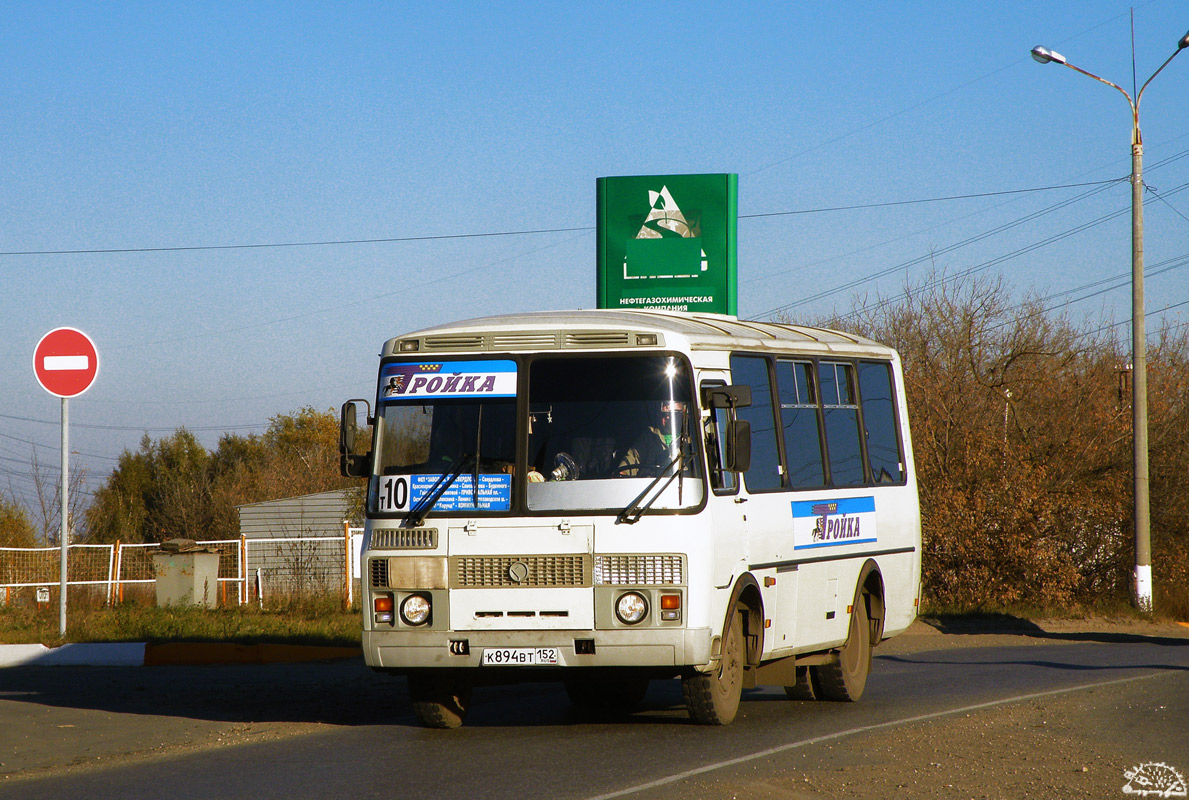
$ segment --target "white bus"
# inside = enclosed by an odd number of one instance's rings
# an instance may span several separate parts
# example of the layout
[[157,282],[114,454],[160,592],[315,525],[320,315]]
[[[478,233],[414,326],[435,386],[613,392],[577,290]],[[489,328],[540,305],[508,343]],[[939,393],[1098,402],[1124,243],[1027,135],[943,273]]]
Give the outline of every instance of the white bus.
[[[461,725],[474,684],[515,680],[562,680],[573,703],[592,709],[630,709],[640,703],[651,679],[680,678],[689,715],[700,724],[730,724],[746,687],[784,686],[790,697],[857,701],[865,688],[874,645],[910,626],[919,598],[921,542],[919,507],[900,363],[896,351],[864,338],[831,330],[742,320],[723,315],[634,310],[591,310],[495,316],[421,330],[389,340],[382,349],[376,405],[351,400],[342,407],[342,472],[369,480],[362,585],[364,658],[375,669],[406,675],[414,711],[425,726]],[[356,440],[361,403],[373,428],[370,453]]]

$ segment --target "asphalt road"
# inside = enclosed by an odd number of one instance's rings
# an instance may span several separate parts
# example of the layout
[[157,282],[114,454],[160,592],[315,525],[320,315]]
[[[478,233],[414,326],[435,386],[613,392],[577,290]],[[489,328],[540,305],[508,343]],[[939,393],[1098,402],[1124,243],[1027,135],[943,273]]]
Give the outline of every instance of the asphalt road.
[[1189,773],[1189,637],[1114,632],[1028,633],[1023,635],[903,637],[880,646],[865,697],[857,704],[790,701],[779,688],[747,692],[736,723],[721,729],[690,724],[676,682],[654,682],[642,710],[626,718],[593,721],[574,712],[559,685],[536,684],[478,689],[466,727],[449,732],[421,729],[408,709],[403,680],[373,674],[356,661],[292,665],[140,668],[24,667],[0,671],[0,798],[121,797],[252,798],[483,798],[874,797],[1022,796],[1026,787],[1033,796],[1121,797],[1127,768],[1158,761]]

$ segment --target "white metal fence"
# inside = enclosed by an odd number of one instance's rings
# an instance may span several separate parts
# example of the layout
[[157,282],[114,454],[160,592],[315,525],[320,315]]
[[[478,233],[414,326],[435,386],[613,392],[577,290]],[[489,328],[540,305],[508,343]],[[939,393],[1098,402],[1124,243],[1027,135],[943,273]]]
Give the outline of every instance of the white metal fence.
[[[345,526],[343,536],[251,538],[197,542],[219,553],[219,598],[222,605],[240,604],[274,595],[295,596],[324,593],[340,593],[349,604],[355,599],[355,584],[360,578],[359,558],[362,541],[362,529]],[[67,561],[67,587],[90,587],[107,604],[124,602],[126,588],[155,584],[152,554],[160,548],[159,544],[127,543],[68,545]],[[38,600],[49,601],[49,593],[60,588],[60,547],[38,548],[0,548],[0,603],[10,603],[18,590],[38,590]]]

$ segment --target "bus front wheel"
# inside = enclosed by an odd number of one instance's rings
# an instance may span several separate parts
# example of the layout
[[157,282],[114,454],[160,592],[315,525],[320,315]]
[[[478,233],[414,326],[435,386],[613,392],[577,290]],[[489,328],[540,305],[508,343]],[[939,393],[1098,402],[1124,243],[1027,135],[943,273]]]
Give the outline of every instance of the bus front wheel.
[[736,609],[729,617],[728,627],[723,636],[721,654],[718,665],[708,673],[697,673],[682,680],[684,698],[689,716],[697,723],[711,725],[726,725],[732,722],[737,713],[741,697],[745,655],[742,610]]
[[847,641],[830,663],[809,667],[816,697],[836,701],[858,701],[863,694],[872,663],[871,627],[867,610],[867,594],[862,594],[853,609]]
[[424,727],[442,729],[457,728],[462,724],[471,701],[471,687],[469,682],[459,677],[446,674],[429,674],[419,673],[408,676],[408,689],[414,713]]

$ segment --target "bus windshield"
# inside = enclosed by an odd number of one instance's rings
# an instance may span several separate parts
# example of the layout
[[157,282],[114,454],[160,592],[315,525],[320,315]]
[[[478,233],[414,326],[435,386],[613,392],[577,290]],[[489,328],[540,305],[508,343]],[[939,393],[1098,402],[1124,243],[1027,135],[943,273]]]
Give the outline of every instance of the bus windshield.
[[[643,356],[541,356],[528,362],[527,414],[518,422],[516,400],[518,362],[500,359],[450,362],[391,362],[382,368],[372,507],[379,512],[407,512],[432,503],[434,512],[465,511],[513,512],[523,475],[528,510],[583,510],[620,512],[657,478],[674,477],[650,505],[653,510],[687,508],[699,505],[702,498],[691,378],[685,361],[673,356]],[[517,463],[517,441],[526,442],[526,461]]]

